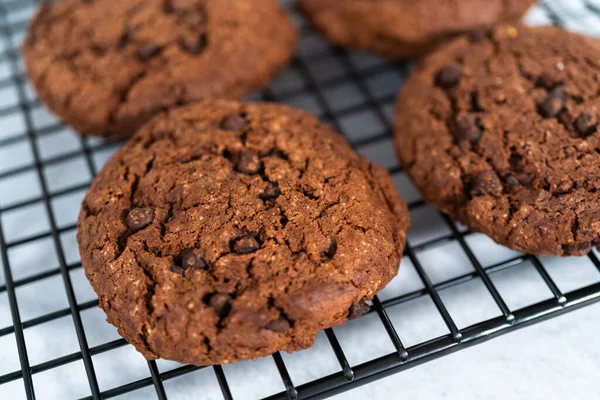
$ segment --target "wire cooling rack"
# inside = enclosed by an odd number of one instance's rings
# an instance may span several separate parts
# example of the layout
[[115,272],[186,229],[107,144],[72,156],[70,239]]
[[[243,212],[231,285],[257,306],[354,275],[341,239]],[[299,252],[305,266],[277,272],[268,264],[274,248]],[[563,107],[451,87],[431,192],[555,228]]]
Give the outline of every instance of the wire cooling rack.
[[[200,368],[163,361],[147,362],[106,323],[95,296],[83,274],[75,240],[76,220],[80,203],[93,176],[118,148],[120,143],[78,137],[43,108],[28,85],[18,49],[37,0],[0,0],[0,399],[141,398],[177,399],[320,398],[336,394],[481,342],[491,338],[600,300],[600,262],[596,252],[576,259],[539,258],[510,251],[482,235],[472,233],[426,205],[402,171],[393,154],[391,131],[395,93],[411,67],[407,64],[392,65],[372,56],[331,47],[296,16],[303,33],[300,51],[293,63],[269,88],[250,98],[282,102],[306,109],[344,133],[357,151],[389,169],[399,189],[409,203],[413,221],[400,275],[374,299],[369,313],[347,325],[320,333],[313,348],[293,354],[276,354],[268,358],[222,366]],[[600,36],[600,0],[551,0],[540,4],[527,17],[528,23],[551,23]]]

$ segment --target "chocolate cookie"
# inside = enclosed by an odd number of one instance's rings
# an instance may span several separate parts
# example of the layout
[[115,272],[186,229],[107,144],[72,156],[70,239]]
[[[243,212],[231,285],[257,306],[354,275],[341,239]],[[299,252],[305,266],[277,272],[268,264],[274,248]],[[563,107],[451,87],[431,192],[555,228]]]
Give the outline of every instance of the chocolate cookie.
[[236,98],[267,84],[270,78],[290,60],[297,41],[297,32],[290,19],[275,0],[57,0],[53,3],[43,2],[29,29],[29,33],[23,45],[23,52],[28,74],[40,98],[65,122],[84,134],[107,136],[129,137],[152,116],[171,107],[204,99],[221,98]]
[[310,347],[318,330],[341,324],[366,312],[368,301],[396,275],[404,245],[409,213],[385,171],[354,154],[343,138],[305,113],[284,106],[263,104],[249,105],[223,100],[183,107],[153,119],[110,160],[95,180],[83,203],[78,234],[82,263],[108,317],[122,335],[150,360],[158,357],[199,365],[225,363],[264,356],[279,350],[293,351]]
[[600,41],[551,27],[535,28],[500,26],[482,37],[462,37],[425,59],[405,84],[398,101],[396,129],[397,149],[404,166],[421,190],[426,200],[476,231],[487,233],[496,241],[514,249],[538,255],[583,255],[600,242],[600,155]]
[[299,8],[308,17],[315,27],[336,44],[372,51],[390,59],[404,59],[424,55],[442,42],[458,34],[493,25],[499,22],[513,22],[518,20],[536,0],[344,0],[299,0]]

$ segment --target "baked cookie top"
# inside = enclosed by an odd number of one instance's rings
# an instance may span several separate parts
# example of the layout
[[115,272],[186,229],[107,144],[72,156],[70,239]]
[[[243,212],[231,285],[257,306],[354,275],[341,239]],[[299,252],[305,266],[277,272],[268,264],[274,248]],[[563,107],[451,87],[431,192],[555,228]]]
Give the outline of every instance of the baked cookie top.
[[58,116],[83,134],[129,137],[155,114],[177,105],[210,98],[236,98],[267,84],[271,76],[289,61],[296,47],[297,32],[290,19],[275,0],[58,0],[52,3],[43,2],[29,29],[28,35],[23,45],[23,52],[28,74],[39,96]]
[[500,26],[490,32],[461,37],[425,59],[404,85],[397,104],[396,136],[398,153],[406,169],[421,190],[425,199],[474,230],[488,234],[495,240],[514,249],[538,255],[579,255],[587,253],[600,239],[600,151],[600,45],[597,40],[552,27],[524,27]]
[[536,0],[370,0],[299,0],[299,8],[321,32],[336,44],[375,52],[389,59],[403,59],[415,57],[425,54],[441,43],[458,34],[502,22],[513,22],[518,20]]
[[344,323],[369,309],[364,300],[369,300],[397,274],[409,218],[406,205],[395,190],[387,172],[354,154],[344,138],[306,113],[279,105],[218,101],[184,107],[154,118],[109,161],[95,180],[84,201],[80,216],[78,238],[84,269],[100,299],[100,305],[125,338],[148,358],[165,358],[198,365],[224,363],[267,355],[279,350],[294,351],[310,346],[319,330]]

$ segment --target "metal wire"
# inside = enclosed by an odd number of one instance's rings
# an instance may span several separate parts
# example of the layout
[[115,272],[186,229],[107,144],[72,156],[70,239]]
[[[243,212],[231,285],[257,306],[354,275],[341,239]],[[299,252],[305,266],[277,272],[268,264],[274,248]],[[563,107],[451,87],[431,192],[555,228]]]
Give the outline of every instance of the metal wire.
[[[57,225],[52,199],[84,191],[90,182],[76,184],[59,190],[50,190],[43,174],[46,168],[82,157],[91,176],[98,173],[94,155],[102,151],[114,149],[120,144],[112,141],[93,142],[87,139],[79,139],[80,149],[45,158],[41,157],[38,139],[57,133],[64,128],[56,123],[37,129],[30,114],[40,106],[39,101],[28,98],[24,86],[26,78],[19,65],[20,53],[13,39],[25,31],[28,21],[10,22],[10,16],[33,4],[37,0],[0,0],[0,33],[4,50],[0,51],[0,61],[9,65],[9,77],[0,79],[0,89],[16,88],[19,103],[0,108],[0,118],[21,114],[25,123],[25,132],[0,139],[0,150],[15,145],[28,144],[33,159],[31,163],[0,171],[0,181],[26,173],[34,173],[41,188],[41,195],[7,204],[0,204],[0,257],[5,284],[0,285],[0,294],[6,293],[12,325],[0,328],[0,337],[15,334],[20,369],[0,376],[0,386],[22,378],[27,399],[36,398],[33,376],[79,360],[83,362],[90,391],[89,399],[103,399],[117,396],[147,387],[154,387],[158,400],[168,399],[168,392],[162,384],[168,380],[187,375],[204,368],[183,366],[162,373],[156,362],[148,362],[148,377],[126,383],[108,390],[101,390],[92,358],[128,345],[122,338],[90,347],[80,313],[98,306],[97,299],[78,303],[70,273],[81,269],[81,262],[68,263],[60,238],[62,234],[75,231],[75,224]],[[383,300],[375,296],[370,314],[377,315],[396,351],[356,365],[351,364],[333,329],[326,329],[325,335],[340,368],[336,373],[296,386],[282,356],[276,352],[272,357],[285,391],[271,395],[268,399],[305,399],[326,397],[407,369],[511,331],[578,308],[600,300],[600,283],[596,282],[582,288],[563,293],[541,260],[533,256],[517,255],[492,265],[483,266],[466,240],[473,234],[460,229],[448,216],[439,215],[449,233],[415,244],[409,243],[405,254],[414,267],[424,288]],[[304,86],[283,91],[265,90],[260,95],[261,100],[285,102],[303,95],[312,95],[320,111],[317,116],[343,133],[343,118],[369,111],[384,130],[365,138],[350,140],[352,146],[359,152],[366,147],[390,140],[392,127],[384,109],[394,103],[394,94],[374,95],[367,81],[392,71],[403,77],[408,73],[409,65],[380,63],[367,67],[357,67],[351,53],[343,49],[326,47],[318,51],[299,55],[291,66],[302,78]],[[402,334],[393,323],[387,312],[391,307],[426,296],[431,298],[449,333],[406,348],[401,339]],[[479,278],[500,312],[499,316],[459,329],[441,296],[440,291],[475,280]],[[71,317],[80,350],[31,366],[25,338],[25,330],[64,317]],[[525,263],[531,264],[551,293],[551,298],[513,311],[489,275],[502,271],[508,271]],[[57,276],[62,278],[68,307],[26,320],[22,319],[16,289]],[[419,257],[419,253],[449,243],[457,243],[473,268],[472,272],[434,283]],[[58,257],[58,267],[41,271],[23,278],[14,279],[9,252],[13,248],[42,240],[51,239]],[[49,220],[49,230],[12,240],[6,240],[1,215],[38,204],[42,204]],[[327,91],[349,81],[356,87],[364,102],[343,107],[333,106],[326,96]],[[310,65],[333,58],[343,65],[344,72],[332,78],[322,79],[313,75]],[[559,0],[542,2],[541,7],[554,25],[564,25],[572,21],[560,12]],[[224,399],[234,399],[225,371],[220,365],[212,368]],[[600,15],[600,9],[590,1],[584,1],[587,13]],[[426,206],[421,199],[408,204],[413,213]],[[593,252],[588,257],[596,270],[600,272],[600,261]],[[402,174],[402,168],[396,164],[389,169],[394,177]],[[303,35],[312,35],[310,29],[302,27]]]

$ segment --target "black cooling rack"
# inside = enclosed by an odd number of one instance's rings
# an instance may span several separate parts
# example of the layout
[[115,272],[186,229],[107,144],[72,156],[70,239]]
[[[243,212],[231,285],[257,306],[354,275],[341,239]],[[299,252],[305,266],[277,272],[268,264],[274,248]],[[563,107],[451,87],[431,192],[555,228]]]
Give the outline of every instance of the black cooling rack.
[[[365,331],[345,327],[325,330],[319,349],[327,348],[335,361],[333,371],[319,376],[302,377],[300,385],[294,385],[296,374],[290,371],[290,363],[299,364],[290,355],[274,354],[270,361],[277,373],[275,389],[265,399],[323,398],[381,378],[520,328],[600,300],[600,261],[595,252],[575,261],[541,259],[500,249],[501,257],[492,260],[486,254],[499,247],[428,208],[408,182],[392,153],[391,132],[394,96],[410,67],[406,64],[390,65],[374,57],[331,47],[297,18],[303,29],[302,47],[290,68],[267,89],[251,98],[286,103],[308,109],[346,135],[357,151],[388,167],[402,193],[409,199],[413,223],[401,271],[412,271],[417,285],[396,292],[390,287],[372,301],[371,311],[357,322],[363,325],[377,323],[384,336],[355,337]],[[86,295],[75,244],[77,206],[91,180],[106,159],[118,148],[119,143],[77,137],[46,113],[27,84],[18,48],[37,0],[0,0],[0,266],[0,390],[10,386],[29,400],[46,395],[37,378],[70,364],[82,365],[82,373],[63,383],[72,386],[76,380],[85,382],[82,397],[93,399],[110,398],[143,391],[143,397],[171,398],[168,381],[187,382],[200,370],[209,371],[211,381],[225,399],[233,399],[235,381],[245,378],[221,366],[203,368],[148,362],[143,376],[113,385],[104,379],[106,372],[98,368],[100,357],[129,347],[122,338],[97,333],[100,325],[86,329],[88,314],[99,309],[97,299]],[[600,1],[552,0],[540,4],[532,14],[535,21],[566,26],[571,29],[600,34]],[[405,341],[408,329],[397,309],[403,304],[410,305],[424,298],[431,304],[429,312],[441,321],[441,333]],[[474,301],[488,299],[495,311],[487,316],[466,322],[448,291],[475,283],[481,287]],[[62,321],[74,331],[72,342],[78,347],[58,355],[31,339],[30,332],[49,331],[55,321]],[[525,269],[543,286],[544,295],[517,306],[511,299],[511,287]],[[350,340],[387,341],[391,350],[353,362],[344,343]],[[577,284],[561,281],[560,265],[569,262],[589,271]],[[461,268],[453,274],[439,273],[446,257],[454,257]],[[303,355],[300,370],[313,369],[310,353]],[[52,281],[57,292],[45,292],[42,285]],[[54,297],[64,298],[64,306],[53,307]],[[2,352],[16,347],[13,361]],[[38,353],[47,350],[54,356],[39,359]],[[426,324],[425,312],[419,316]]]

